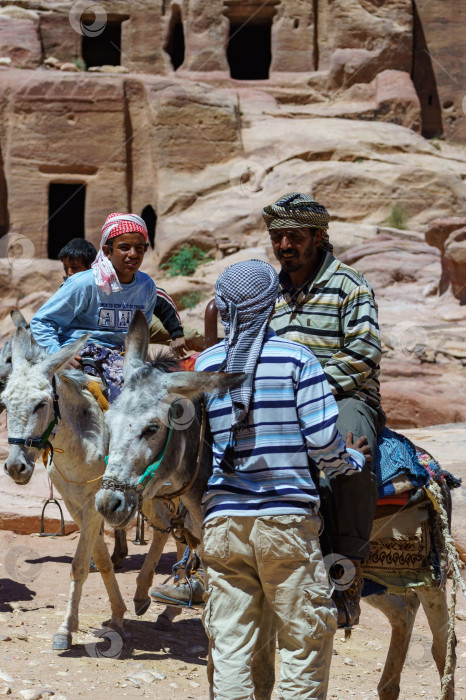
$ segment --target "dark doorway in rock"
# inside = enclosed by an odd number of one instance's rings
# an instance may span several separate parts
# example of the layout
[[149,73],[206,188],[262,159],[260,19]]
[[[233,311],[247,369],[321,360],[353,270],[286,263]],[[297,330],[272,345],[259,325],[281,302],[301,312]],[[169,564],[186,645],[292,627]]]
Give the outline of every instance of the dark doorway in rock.
[[[108,21],[100,34],[96,28],[94,34],[91,33],[93,24],[97,25],[97,19],[94,17],[88,20],[89,32],[89,36],[83,35],[82,42],[82,58],[86,65],[87,69],[94,66],[111,65],[120,65],[121,61],[121,21]],[[86,31],[86,18],[83,21],[83,31]]]
[[268,80],[271,60],[271,21],[266,21],[259,23],[249,23],[237,24],[230,21],[230,31],[227,52],[227,58],[230,68],[231,77],[240,80]]
[[426,40],[423,27],[415,3],[413,3],[414,14],[413,19],[413,50],[412,79],[420,101],[422,125],[422,135],[426,138],[443,135],[442,113],[437,88],[436,78]]
[[74,238],[84,238],[85,187],[84,183],[74,184],[51,183],[49,189],[48,247],[48,258],[53,259],[58,259],[58,253],[65,244]]
[[173,67],[175,71],[183,64],[185,55],[185,48],[184,33],[181,14],[181,11],[178,5],[173,5],[168,31],[168,35],[166,43],[164,47],[165,51],[169,54]]
[[147,205],[143,210],[141,214],[141,218],[145,221],[148,231],[148,235],[150,244],[152,249],[154,249],[155,243],[155,237],[157,217],[156,213],[154,209],[151,205]]

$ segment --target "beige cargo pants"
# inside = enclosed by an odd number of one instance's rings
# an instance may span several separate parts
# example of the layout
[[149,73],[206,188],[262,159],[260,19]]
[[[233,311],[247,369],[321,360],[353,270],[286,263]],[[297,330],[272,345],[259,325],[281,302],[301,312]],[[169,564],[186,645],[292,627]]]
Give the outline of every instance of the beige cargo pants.
[[207,600],[204,615],[204,624],[210,640],[214,670],[214,696],[216,700],[253,700],[255,696],[251,675],[251,659],[259,632],[259,622],[264,603],[268,604],[275,623],[270,625],[270,634],[277,634],[281,659],[280,700],[326,699],[327,693],[333,638],[336,628],[336,611],[330,597],[329,587],[318,538],[321,521],[317,514],[252,517],[217,517],[204,524],[201,555],[206,577]]

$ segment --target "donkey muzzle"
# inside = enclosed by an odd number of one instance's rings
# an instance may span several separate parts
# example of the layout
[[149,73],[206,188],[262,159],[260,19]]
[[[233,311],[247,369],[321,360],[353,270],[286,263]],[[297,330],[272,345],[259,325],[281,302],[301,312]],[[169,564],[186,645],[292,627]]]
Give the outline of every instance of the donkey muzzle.
[[135,513],[137,505],[137,493],[133,490],[120,490],[113,488],[101,488],[97,493],[95,499],[96,509],[113,528],[123,528],[127,526]]
[[23,485],[27,484],[30,480],[34,471],[34,461],[29,462],[23,450],[18,446],[11,446],[7,460],[4,465],[4,471],[9,476],[18,484]]

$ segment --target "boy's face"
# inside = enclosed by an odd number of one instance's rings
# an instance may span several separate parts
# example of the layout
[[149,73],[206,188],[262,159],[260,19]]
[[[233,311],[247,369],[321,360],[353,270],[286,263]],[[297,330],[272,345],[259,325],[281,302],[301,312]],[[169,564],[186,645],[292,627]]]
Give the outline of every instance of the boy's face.
[[123,234],[111,239],[112,249],[106,244],[103,245],[103,251],[110,260],[121,283],[126,284],[132,282],[134,275],[142,263],[147,246],[146,240],[142,234],[134,232]]
[[64,268],[65,276],[65,280],[69,277],[78,272],[86,270],[90,268],[86,265],[81,257],[77,258],[71,258],[68,256],[62,257],[62,263]]

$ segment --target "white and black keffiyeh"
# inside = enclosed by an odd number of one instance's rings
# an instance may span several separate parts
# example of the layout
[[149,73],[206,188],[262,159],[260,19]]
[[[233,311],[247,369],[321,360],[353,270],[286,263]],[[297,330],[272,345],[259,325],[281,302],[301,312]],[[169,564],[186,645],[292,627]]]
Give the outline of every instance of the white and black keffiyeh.
[[255,373],[264,341],[271,313],[274,307],[278,291],[278,275],[270,264],[259,260],[250,260],[229,266],[217,280],[215,291],[215,299],[225,331],[226,359],[220,369],[230,372],[244,372],[248,375],[246,380],[240,387],[230,390],[233,407],[232,414],[232,430],[228,447],[234,446],[236,431],[246,423],[252,397]]

